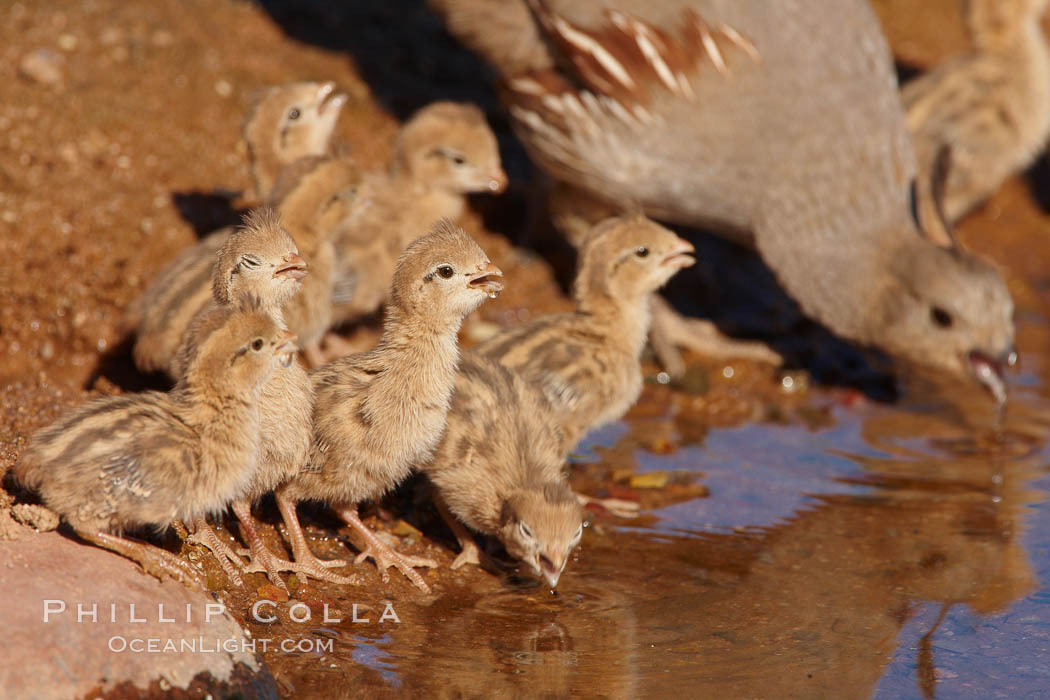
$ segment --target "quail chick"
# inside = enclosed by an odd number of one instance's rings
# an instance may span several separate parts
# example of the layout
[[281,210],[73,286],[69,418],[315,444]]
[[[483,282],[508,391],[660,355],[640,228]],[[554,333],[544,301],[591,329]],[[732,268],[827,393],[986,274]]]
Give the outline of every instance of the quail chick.
[[302,282],[300,292],[284,303],[282,310],[285,323],[296,334],[309,366],[320,367],[325,362],[319,347],[322,336],[331,324],[332,310],[333,277],[335,273],[336,253],[333,234],[338,228],[354,221],[356,215],[368,205],[370,189],[361,181],[361,173],[352,160],[346,157],[323,157],[305,158],[285,169],[274,188],[271,199],[279,205],[281,220],[294,237],[301,253],[310,264],[310,273]]
[[571,450],[588,431],[621,417],[636,400],[642,388],[640,357],[650,330],[650,297],[680,270],[693,264],[693,246],[668,230],[639,214],[608,219],[595,227],[582,244],[573,294],[577,309],[571,313],[550,315],[507,329],[474,348],[474,350],[520,372],[528,383],[542,392],[551,405],[564,435],[563,454]]
[[[268,197],[281,169],[302,158],[320,155],[328,151],[333,128],[346,99],[344,94],[333,94],[333,83],[295,83],[268,89],[244,123],[243,134],[251,155],[253,176],[259,200]],[[142,348],[137,348],[135,354],[136,365],[143,371],[166,371],[185,325],[210,297],[208,287],[216,254],[225,243],[232,231],[232,227],[214,232],[183,251],[160,271],[144,292],[126,310],[121,323],[126,330],[134,330]],[[279,202],[270,197],[268,202],[275,207]],[[191,291],[200,296],[189,299]]]
[[178,285],[168,290],[168,305],[154,307],[141,325],[133,350],[136,366],[145,371],[163,370],[177,379],[185,369],[186,357],[180,358],[178,352],[189,324],[199,313],[214,304],[228,305],[238,293],[257,297],[267,313],[278,316],[283,305],[297,293],[307,268],[306,263],[299,254],[296,243],[271,211],[264,208],[250,212],[243,225],[221,240],[222,244],[211,259],[211,264],[205,265],[203,259],[184,269]]
[[465,352],[461,358],[445,433],[432,458],[422,469],[437,490],[439,508],[462,547],[452,566],[453,570],[465,564],[480,564],[479,550],[464,523],[475,532],[498,537],[509,554],[525,563],[554,589],[574,548],[579,544],[582,533],[582,511],[563,473],[564,452],[558,419],[545,400],[518,374],[475,352]]
[[[953,222],[995,192],[1005,178],[1030,164],[1045,145],[1050,129],[1050,50],[1039,22],[1048,0],[968,0],[966,18],[973,45],[973,50],[950,60],[904,86],[902,95],[922,172],[931,173],[938,152],[944,145],[951,148],[951,162],[944,191],[944,212]],[[929,216],[929,195],[923,197],[924,212]]]
[[311,373],[315,391],[313,448],[308,466],[276,491],[277,502],[289,530],[296,563],[314,568],[317,578],[326,578],[325,564],[316,559],[306,544],[295,510],[297,503],[309,499],[329,504],[367,542],[357,562],[372,556],[386,581],[388,566],[397,566],[420,590],[430,590],[413,566],[434,566],[432,561],[398,554],[376,537],[358,516],[357,503],[382,496],[405,478],[413,467],[427,460],[443,431],[458,360],[457,334],[463,319],[488,296],[494,296],[502,289],[501,274],[471,237],[444,219],[427,235],[413,242],[398,259],[390,292],[382,336],[375,350],[341,358]]
[[[170,371],[171,357],[180,343],[191,319],[212,303],[214,265],[225,266],[222,276],[238,283],[271,286],[285,290],[276,296],[260,288],[253,291],[282,312],[285,325],[299,336],[299,343],[312,366],[320,363],[319,341],[329,324],[334,252],[331,233],[339,222],[347,221],[356,205],[359,177],[356,167],[348,158],[322,156],[302,159],[284,170],[276,185],[272,199],[278,206],[283,227],[294,234],[294,242],[279,225],[271,230],[265,228],[232,245],[231,232],[217,232],[181,256],[165,270],[147,293],[159,291],[139,328],[133,353],[138,367],[146,371],[161,369]],[[301,254],[309,261],[311,273],[303,279],[303,266],[296,267],[290,256]],[[282,284],[282,279],[301,279],[300,287]],[[284,271],[281,276],[266,277],[268,268]],[[253,259],[263,263],[259,269],[251,267]],[[211,251],[217,243],[221,250]]]
[[[259,536],[257,524],[251,514],[251,504],[274,489],[302,467],[308,457],[312,434],[311,417],[313,390],[305,371],[290,354],[267,380],[260,393],[260,447],[258,464],[246,494],[230,503],[249,547],[252,564],[246,571],[264,571],[274,585],[286,588],[278,572],[298,570],[296,565],[273,555]],[[199,313],[189,325],[178,352],[173,374],[179,378],[200,346],[216,329],[227,308],[240,302],[248,291],[281,328],[285,328],[282,306],[288,307],[297,285],[288,282],[302,278],[300,273],[285,279],[290,270],[261,275],[251,274],[255,271],[229,273],[250,259],[276,259],[281,252],[294,250],[294,244],[275,213],[266,207],[251,212],[243,226],[227,243],[215,268],[214,298],[209,307]],[[191,540],[210,548],[233,584],[241,585],[242,561],[215,533],[202,517],[193,523],[194,532]],[[327,302],[326,288],[322,301]],[[303,272],[302,266],[294,269]]]
[[163,530],[175,519],[190,521],[221,510],[245,491],[255,468],[259,433],[258,395],[279,355],[286,354],[290,338],[268,315],[257,310],[237,311],[230,309],[190,364],[185,377],[170,394],[151,392],[98,399],[34,435],[13,471],[18,480],[39,492],[45,504],[60,515],[83,539],[138,561],[148,573],[169,576],[196,587],[195,570],[170,552],[122,537],[124,530],[142,527]]
[[304,157],[322,155],[328,151],[332,134],[341,111],[347,100],[346,94],[334,93],[334,83],[301,82],[272,87],[265,91],[246,119],[243,129],[243,135],[249,151],[257,200],[268,196],[282,168]]
[[479,109],[471,105],[440,102],[424,107],[406,123],[398,135],[393,162],[387,174],[372,173],[365,178],[369,204],[335,234],[337,261],[333,295],[333,323],[343,323],[356,320],[377,310],[386,299],[396,260],[409,242],[442,218],[456,219],[463,212],[466,194],[481,192],[499,193],[506,187],[507,179],[501,167],[497,142]]
[[[688,226],[701,226],[754,246],[788,294],[811,316],[843,338],[878,348],[901,360],[977,380],[996,396],[1003,396],[1003,365],[1013,349],[1013,303],[1001,274],[991,264],[957,247],[945,251],[930,240],[913,215],[911,193],[918,171],[887,44],[871,5],[864,0],[780,0],[774,3],[695,0],[653,3],[645,0],[429,0],[443,15],[450,30],[493,64],[500,74],[511,123],[533,160],[550,175],[616,207],[635,202],[649,216]],[[703,351],[708,337],[695,334],[675,340]]]

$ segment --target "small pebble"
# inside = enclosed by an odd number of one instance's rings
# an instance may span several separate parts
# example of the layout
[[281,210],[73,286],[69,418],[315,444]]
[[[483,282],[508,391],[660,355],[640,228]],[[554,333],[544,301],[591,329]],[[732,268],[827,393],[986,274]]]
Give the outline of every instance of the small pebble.
[[24,56],[19,65],[19,71],[22,76],[34,82],[46,85],[58,85],[62,83],[64,78],[63,70],[65,59],[60,53],[50,49],[37,49]]

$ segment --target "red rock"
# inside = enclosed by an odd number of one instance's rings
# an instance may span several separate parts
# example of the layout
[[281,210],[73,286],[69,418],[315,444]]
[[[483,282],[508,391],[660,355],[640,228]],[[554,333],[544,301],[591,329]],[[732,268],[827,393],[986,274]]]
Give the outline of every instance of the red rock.
[[[120,687],[123,697],[143,696],[159,688],[199,688],[218,696],[277,697],[273,679],[250,646],[251,640],[215,598],[170,581],[161,582],[142,572],[134,562],[96,547],[81,545],[55,532],[43,534],[29,534],[16,541],[0,542],[0,615],[5,633],[0,638],[0,697],[44,699],[95,696]],[[177,650],[163,650],[169,639]],[[155,643],[158,653],[148,651]],[[78,624],[78,603],[82,618]],[[131,651],[141,645],[142,652]]]
[[259,587],[257,591],[259,598],[281,603],[289,601],[289,597],[288,593],[277,586],[272,584],[266,584]]

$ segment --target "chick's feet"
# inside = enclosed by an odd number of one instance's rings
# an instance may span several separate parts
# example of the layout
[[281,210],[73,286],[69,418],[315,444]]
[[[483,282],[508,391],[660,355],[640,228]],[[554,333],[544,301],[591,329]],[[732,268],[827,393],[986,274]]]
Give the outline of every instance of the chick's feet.
[[672,377],[680,377],[684,372],[685,366],[678,348],[684,348],[713,359],[741,359],[757,361],[779,366],[783,363],[783,358],[763,343],[752,341],[742,341],[731,339],[720,332],[714,324],[709,321],[681,316],[664,298],[654,294],[651,298],[651,320],[650,342],[659,362]]
[[241,575],[244,571],[244,563],[229,545],[221,539],[210,525],[202,518],[198,518],[193,523],[193,533],[186,536],[183,540],[188,544],[194,544],[202,546],[209,550],[226,575],[233,586],[243,587],[244,583]]
[[438,496],[435,500],[440,514],[455,536],[460,546],[461,550],[450,565],[451,569],[455,570],[467,565],[473,565],[483,568],[483,561],[487,563],[493,563],[477,545],[470,531],[451,513],[443,499]]
[[136,562],[149,574],[160,580],[170,578],[193,589],[204,591],[205,587],[201,583],[198,572],[186,561],[165,550],[141,542],[137,542],[99,531],[94,532],[77,530],[77,534],[85,540],[126,557]]
[[465,543],[461,542],[461,551],[455,558],[449,567],[454,570],[458,569],[466,565],[482,566],[481,557],[481,551],[477,544],[472,541]]
[[[294,562],[290,562],[276,558],[267,550],[263,558],[268,555],[275,560],[270,564],[277,571],[293,571],[298,574],[319,580],[342,585],[360,585],[364,581],[358,576],[340,576],[327,569],[344,566],[348,563],[343,560],[322,560],[317,558],[309,547],[297,516],[295,502],[279,492],[274,496],[288,532],[288,537],[292,547]],[[259,563],[265,567],[264,562]]]
[[396,567],[418,588],[425,593],[431,593],[430,589],[419,573],[415,571],[414,567],[437,568],[437,562],[431,559],[400,554],[381,541],[359,518],[356,507],[350,507],[337,510],[338,514],[352,527],[359,532],[366,542],[366,548],[355,558],[355,563],[360,563],[370,557],[374,560],[384,582],[390,581],[386,570],[392,566]]
[[356,577],[342,577],[327,571],[329,567],[345,566],[347,562],[339,560],[325,561],[316,559],[307,547],[308,556],[298,555],[295,562],[289,561],[274,555],[264,542],[258,531],[256,523],[250,512],[250,505],[246,502],[237,501],[230,506],[240,521],[245,540],[249,543],[249,554],[251,562],[244,570],[245,573],[265,573],[270,582],[287,593],[287,586],[280,576],[280,572],[294,572],[301,575],[340,584],[357,584],[361,581]]

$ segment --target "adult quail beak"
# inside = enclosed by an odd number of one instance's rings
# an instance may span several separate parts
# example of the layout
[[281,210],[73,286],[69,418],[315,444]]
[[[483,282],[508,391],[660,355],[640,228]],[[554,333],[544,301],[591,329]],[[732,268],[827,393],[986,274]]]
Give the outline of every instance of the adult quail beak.
[[497,168],[494,172],[490,173],[488,181],[486,186],[489,191],[494,194],[502,193],[506,189],[508,182],[508,178],[506,174],[501,168]]
[[540,554],[538,558],[541,572],[551,589],[555,589],[565,566],[566,561],[564,557],[551,559],[544,554]]
[[1006,402],[1007,396],[1004,374],[1006,367],[1014,367],[1017,363],[1017,354],[1012,347],[995,357],[978,350],[971,351],[968,355],[968,360],[973,374],[985,389],[989,391],[1000,406]]
[[490,298],[495,298],[502,290],[504,286],[502,280],[502,271],[490,262],[485,267],[470,278],[468,282],[468,286],[475,289],[479,289],[486,292]]
[[694,246],[689,242],[679,237],[677,242],[668,255],[663,259],[662,264],[680,269],[686,268],[692,266],[695,262],[694,254],[695,250]]
[[294,280],[300,280],[306,276],[308,265],[297,253],[285,258],[283,266],[275,271],[274,276],[284,276]]

